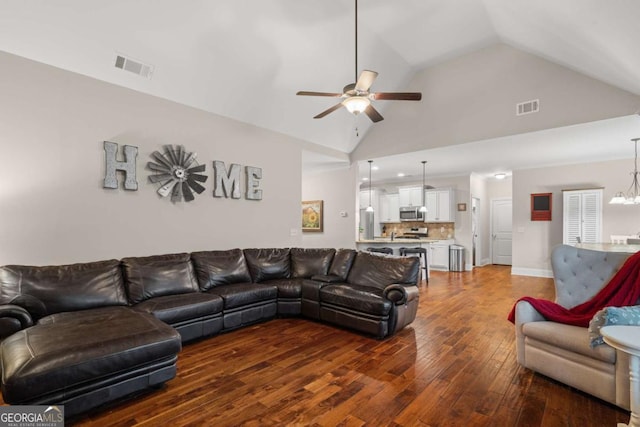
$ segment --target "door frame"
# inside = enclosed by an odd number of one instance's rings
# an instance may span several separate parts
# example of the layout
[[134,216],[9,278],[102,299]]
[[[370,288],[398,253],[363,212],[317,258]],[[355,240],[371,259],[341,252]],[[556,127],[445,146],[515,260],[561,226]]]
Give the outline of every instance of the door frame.
[[[494,228],[493,224],[494,216],[494,202],[501,201],[510,201],[512,205],[512,213],[513,211],[513,197],[499,197],[497,198],[492,198],[490,201],[490,220],[489,218],[490,224],[490,260],[492,265],[494,262],[493,254],[494,242],[493,236],[494,234]],[[512,230],[512,256],[513,254],[513,228]]]
[[[481,202],[480,198],[476,197],[472,197],[471,209],[472,217],[471,219],[472,223],[472,255],[471,253],[473,267],[484,265],[482,263],[482,243],[483,243],[481,230],[482,230],[481,206]],[[474,215],[475,217],[476,226],[475,233],[475,237],[473,234],[473,229]],[[475,261],[474,259],[474,245],[475,247]]]

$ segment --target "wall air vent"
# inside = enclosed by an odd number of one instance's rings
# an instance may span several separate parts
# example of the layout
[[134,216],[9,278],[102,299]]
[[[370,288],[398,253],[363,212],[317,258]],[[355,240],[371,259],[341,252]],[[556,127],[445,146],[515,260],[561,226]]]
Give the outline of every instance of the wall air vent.
[[153,72],[154,67],[151,65],[145,64],[137,60],[118,54],[115,59],[115,67],[120,69],[134,73],[138,75],[146,78],[151,79]]
[[519,103],[516,106],[516,115],[518,116],[535,113],[539,112],[539,99],[534,99],[536,100],[532,100]]

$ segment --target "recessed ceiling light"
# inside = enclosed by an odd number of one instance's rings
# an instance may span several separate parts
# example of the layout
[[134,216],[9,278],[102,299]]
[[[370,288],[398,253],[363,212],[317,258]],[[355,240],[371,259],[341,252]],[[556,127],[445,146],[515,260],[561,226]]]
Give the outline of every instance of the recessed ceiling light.
[[497,173],[494,175],[496,179],[501,180],[505,178],[506,177],[506,173]]
[[372,166],[372,170],[379,170],[379,167],[377,166]]
[[362,181],[368,181],[368,179],[369,178],[366,177],[362,178]]
[[396,175],[399,177],[404,177],[405,175],[406,174],[401,172]]

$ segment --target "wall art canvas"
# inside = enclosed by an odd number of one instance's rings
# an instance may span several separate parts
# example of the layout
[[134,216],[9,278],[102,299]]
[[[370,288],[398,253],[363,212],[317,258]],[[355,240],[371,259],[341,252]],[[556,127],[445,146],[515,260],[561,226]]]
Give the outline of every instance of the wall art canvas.
[[312,201],[302,201],[302,232],[323,232],[323,200],[314,200]]

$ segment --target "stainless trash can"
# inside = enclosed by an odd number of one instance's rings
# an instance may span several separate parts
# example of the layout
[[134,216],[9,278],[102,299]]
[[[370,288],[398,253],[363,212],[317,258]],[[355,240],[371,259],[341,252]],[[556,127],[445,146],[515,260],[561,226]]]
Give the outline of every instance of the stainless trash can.
[[449,246],[449,271],[455,271],[460,272],[465,271],[465,248],[460,245],[454,244]]

